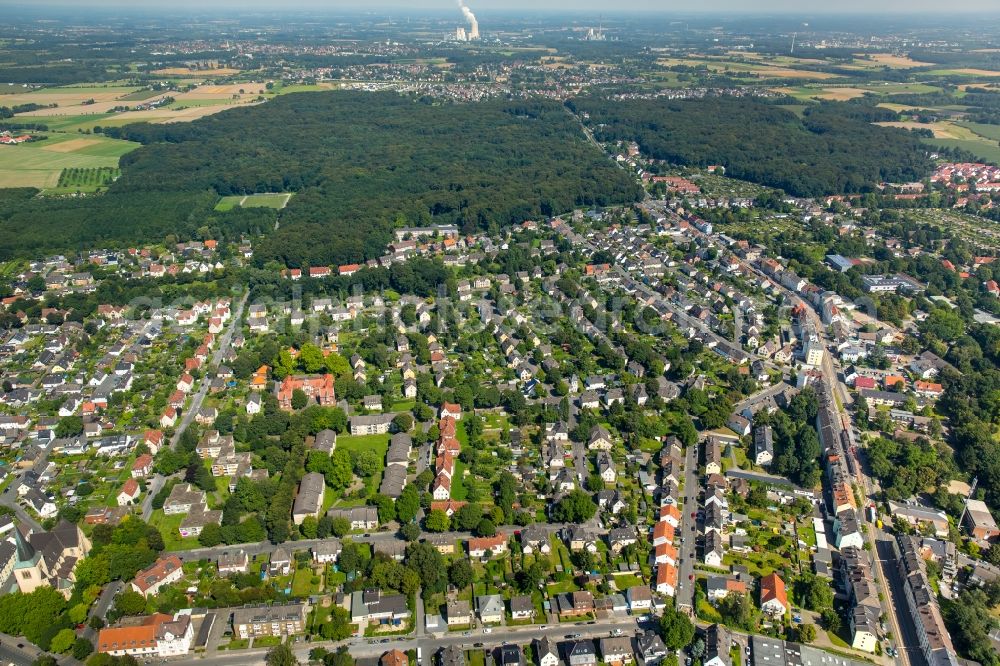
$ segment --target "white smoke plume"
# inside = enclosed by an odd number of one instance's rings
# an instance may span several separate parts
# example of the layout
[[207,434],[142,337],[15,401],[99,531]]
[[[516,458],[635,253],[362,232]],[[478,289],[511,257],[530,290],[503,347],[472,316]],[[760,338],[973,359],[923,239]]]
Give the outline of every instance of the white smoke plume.
[[464,0],[458,0],[458,4],[465,18],[470,26],[468,37],[470,39],[479,39],[479,31],[478,22],[474,14],[464,2]]

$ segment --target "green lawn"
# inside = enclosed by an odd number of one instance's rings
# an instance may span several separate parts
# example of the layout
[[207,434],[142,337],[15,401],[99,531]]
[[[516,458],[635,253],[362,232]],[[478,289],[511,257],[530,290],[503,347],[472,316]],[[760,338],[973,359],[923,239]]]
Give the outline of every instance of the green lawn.
[[468,494],[467,488],[465,482],[464,473],[466,469],[465,463],[457,459],[455,461],[455,471],[452,479],[451,492],[451,498],[457,501],[465,501]]
[[548,584],[547,587],[548,594],[550,598],[554,595],[559,594],[563,594],[577,591],[577,586],[571,579],[566,581],[558,582]]
[[149,523],[159,528],[164,540],[166,550],[184,550],[198,548],[200,547],[197,538],[182,538],[179,533],[178,529],[185,516],[183,514],[169,515],[165,515],[161,509],[153,511]]
[[308,567],[302,569],[298,569],[294,572],[292,582],[292,595],[301,598],[310,596],[319,593],[319,589],[320,585],[312,583],[312,579],[315,575],[312,569]]
[[716,609],[705,599],[701,599],[698,604],[697,609],[697,613],[700,618],[708,622],[715,623],[722,621],[722,617]]
[[283,639],[279,636],[263,636],[254,639],[253,644],[254,647],[273,647],[281,644]]
[[338,435],[337,442],[337,449],[351,452],[365,450],[375,450],[383,459],[388,448],[390,436],[386,434],[368,435],[363,435],[357,436],[346,434]]
[[621,591],[637,586],[643,585],[642,579],[633,574],[626,574],[624,575],[620,575],[614,576],[616,587]]

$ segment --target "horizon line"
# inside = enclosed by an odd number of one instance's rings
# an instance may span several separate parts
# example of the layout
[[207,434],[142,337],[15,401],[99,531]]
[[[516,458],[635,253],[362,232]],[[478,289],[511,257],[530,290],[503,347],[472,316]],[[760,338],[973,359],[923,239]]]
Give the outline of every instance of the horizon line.
[[[18,2],[7,6],[8,13],[19,10],[64,9],[90,10],[97,9],[114,9],[125,14],[193,12],[199,14],[226,13],[236,10],[255,14],[280,14],[299,11],[328,14],[371,14],[377,11],[397,11],[403,13],[431,15],[450,13],[446,8],[414,8],[391,3],[336,8],[328,6],[321,0],[293,0],[281,8],[274,7],[237,5],[206,7],[196,0],[182,0],[157,2],[142,6],[125,3],[120,0],[95,0],[81,3],[70,0],[35,0],[31,2]],[[973,7],[951,8],[925,8],[920,10],[858,9],[844,11],[825,6],[800,11],[747,9],[704,9],[695,11],[660,8],[618,8],[610,11],[598,9],[513,7],[509,8],[477,8],[477,12],[498,15],[522,14],[537,15],[587,15],[599,13],[605,16],[640,15],[688,16],[695,17],[741,16],[794,18],[818,15],[842,18],[883,16],[893,18],[950,15],[990,17],[1000,18],[1000,8],[985,10]]]

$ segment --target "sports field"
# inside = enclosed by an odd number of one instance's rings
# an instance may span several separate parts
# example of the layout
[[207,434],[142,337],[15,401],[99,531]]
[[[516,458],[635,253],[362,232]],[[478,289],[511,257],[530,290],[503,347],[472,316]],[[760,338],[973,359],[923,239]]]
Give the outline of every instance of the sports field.
[[56,187],[63,169],[106,167],[117,167],[121,156],[139,147],[137,143],[112,139],[101,136],[86,136],[54,134],[44,141],[13,146],[0,146],[0,188],[15,187],[25,187],[52,188]]
[[258,207],[280,209],[284,208],[293,195],[292,193],[278,193],[276,194],[267,193],[242,196],[240,195],[223,197],[216,206],[214,210],[221,211],[228,211],[237,207],[250,208]]

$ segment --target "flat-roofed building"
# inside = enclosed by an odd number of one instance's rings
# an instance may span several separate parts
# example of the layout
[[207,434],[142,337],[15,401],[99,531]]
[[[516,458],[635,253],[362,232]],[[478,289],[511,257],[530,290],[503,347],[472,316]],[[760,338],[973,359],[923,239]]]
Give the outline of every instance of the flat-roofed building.
[[242,639],[264,636],[287,636],[300,633],[304,630],[306,615],[304,604],[289,604],[269,606],[256,606],[237,609],[233,613],[233,632]]

